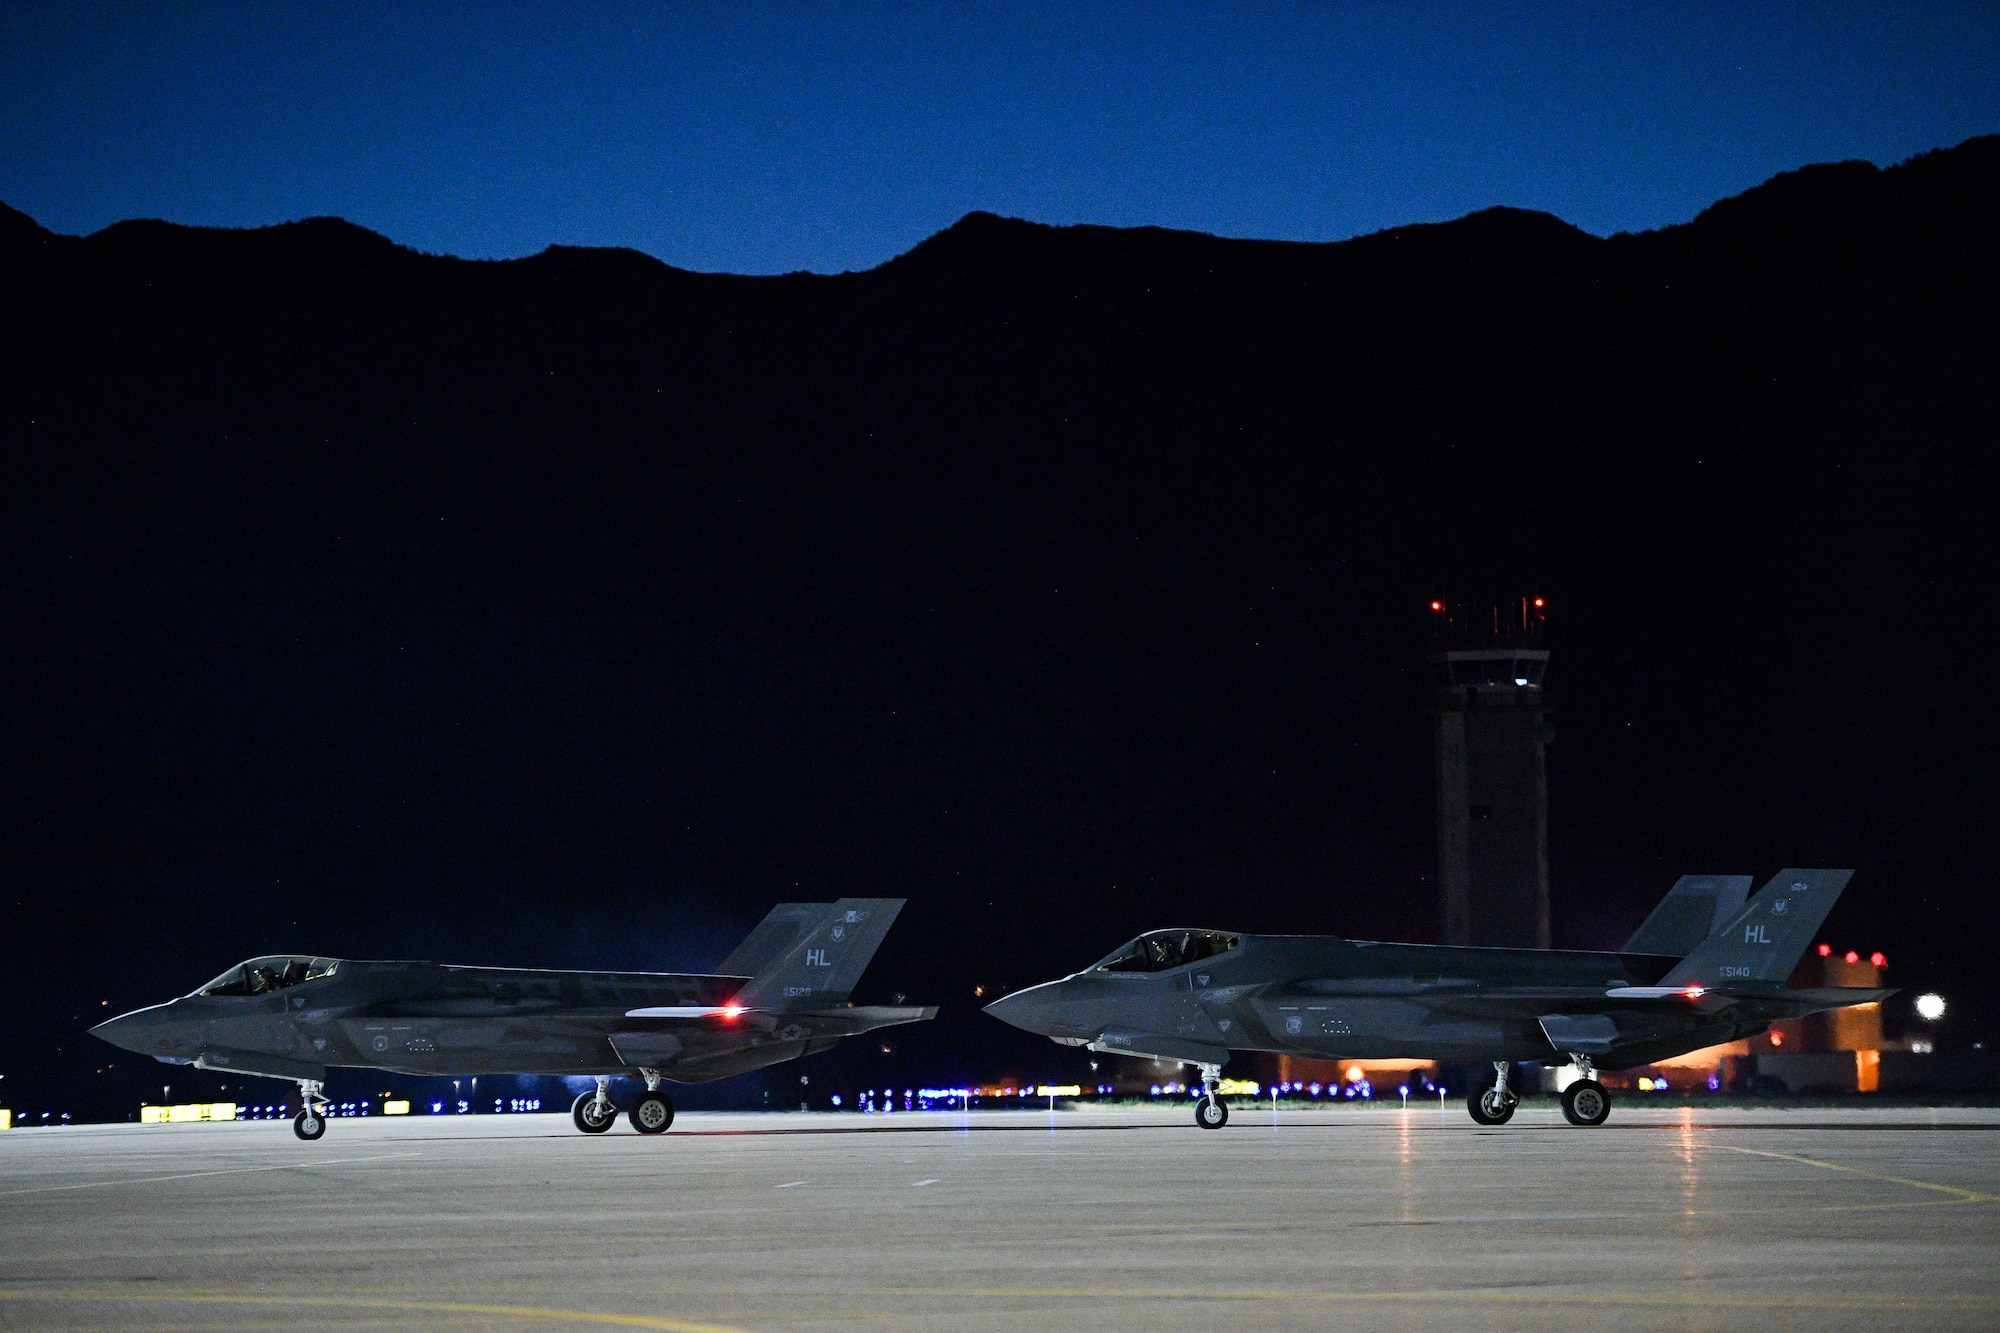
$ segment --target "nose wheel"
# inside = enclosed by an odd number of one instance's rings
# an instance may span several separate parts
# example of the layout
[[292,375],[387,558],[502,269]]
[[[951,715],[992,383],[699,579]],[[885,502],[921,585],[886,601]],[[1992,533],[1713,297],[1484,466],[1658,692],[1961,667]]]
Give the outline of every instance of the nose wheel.
[[616,1121],[618,1112],[608,1095],[608,1078],[598,1077],[596,1091],[580,1095],[573,1104],[572,1115],[575,1127],[586,1134],[601,1134],[609,1130]]
[[1493,1084],[1474,1090],[1468,1098],[1468,1111],[1475,1122],[1484,1126],[1499,1126],[1510,1120],[1520,1100],[1509,1088],[1510,1065],[1505,1062],[1495,1062],[1495,1080]]
[[300,1087],[302,1108],[293,1122],[295,1136],[304,1141],[315,1141],[322,1137],[326,1129],[326,1119],[324,1109],[328,1103],[324,1097],[321,1082],[313,1080],[300,1080]]
[[1203,1087],[1203,1096],[1195,1104],[1195,1121],[1198,1126],[1205,1129],[1219,1129],[1227,1124],[1229,1116],[1228,1108],[1219,1094],[1220,1066],[1200,1065]]

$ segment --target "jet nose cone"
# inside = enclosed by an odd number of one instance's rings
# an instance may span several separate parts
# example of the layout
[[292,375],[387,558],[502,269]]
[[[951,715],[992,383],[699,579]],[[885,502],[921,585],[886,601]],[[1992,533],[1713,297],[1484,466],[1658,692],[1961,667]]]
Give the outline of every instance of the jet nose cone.
[[98,1024],[88,1030],[91,1035],[122,1049],[133,1050],[141,1049],[133,1044],[138,1037],[137,1026],[132,1020],[133,1015],[122,1015]]
[[1015,1027],[1040,1035],[1047,1035],[1053,1008],[1045,985],[1019,991],[1001,998],[984,1007],[984,1012]]
[[155,1057],[171,1057],[193,1054],[180,1048],[197,1044],[198,1026],[184,1021],[178,1013],[170,1013],[166,1004],[123,1014],[88,1029],[90,1034],[122,1049]]

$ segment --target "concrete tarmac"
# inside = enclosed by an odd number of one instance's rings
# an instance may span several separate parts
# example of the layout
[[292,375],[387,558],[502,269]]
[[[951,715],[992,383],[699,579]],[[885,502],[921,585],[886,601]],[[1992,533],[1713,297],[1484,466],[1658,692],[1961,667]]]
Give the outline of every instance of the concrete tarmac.
[[668,1330],[1265,1329],[1494,1327],[1508,1329],[2000,1329],[2000,1110],[1637,1108],[1625,1097],[1601,1129],[1570,1128],[1551,1106],[1528,1106],[1505,1128],[1479,1129],[1458,1105],[1279,1112],[1239,1105],[1225,1130],[1198,1130],[1187,1107],[955,1114],[683,1115],[664,1137],[577,1134],[565,1115],[335,1120],[318,1143],[298,1142],[285,1122],[12,1130],[0,1134],[0,1326],[8,1329],[497,1328],[605,1325]]

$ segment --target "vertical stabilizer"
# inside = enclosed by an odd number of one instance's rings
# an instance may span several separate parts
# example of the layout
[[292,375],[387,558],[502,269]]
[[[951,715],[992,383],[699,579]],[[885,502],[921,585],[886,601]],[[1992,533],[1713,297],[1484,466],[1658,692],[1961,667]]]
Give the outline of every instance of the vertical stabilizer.
[[733,997],[735,1003],[761,1008],[792,1008],[841,1003],[850,995],[906,900],[900,899],[843,899],[831,905],[811,905],[819,914],[782,953],[773,958]]
[[1752,882],[1752,876],[1706,875],[1683,875],[1619,952],[1684,958],[1744,907]]
[[1690,953],[1662,979],[1661,985],[1727,986],[1746,982],[1782,984],[1789,976],[1852,875],[1853,871],[1788,869],[1780,872],[1722,927]]
[[825,903],[780,903],[775,906],[758,925],[714,971],[714,975],[754,977],[789,949],[803,933],[815,926],[831,908]]

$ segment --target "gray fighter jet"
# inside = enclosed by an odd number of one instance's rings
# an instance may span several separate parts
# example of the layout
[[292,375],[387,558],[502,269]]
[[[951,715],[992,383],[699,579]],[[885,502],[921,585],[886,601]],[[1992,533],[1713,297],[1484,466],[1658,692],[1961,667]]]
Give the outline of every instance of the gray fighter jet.
[[240,964],[188,996],[122,1015],[90,1029],[107,1042],[172,1064],[296,1081],[303,1106],[293,1125],[300,1139],[318,1139],[325,1130],[323,1085],[328,1065],[373,1068],[414,1075],[595,1075],[597,1087],[575,1099],[572,1119],[583,1133],[604,1133],[618,1117],[608,1089],[612,1076],[638,1074],[647,1088],[629,1107],[630,1124],[641,1133],[662,1133],[675,1115],[660,1082],[701,1083],[822,1051],[846,1037],[885,1026],[930,1020],[937,1008],[852,1006],[848,997],[903,905],[902,899],[843,899],[831,904],[779,904],[713,974],[547,971],[294,956],[261,957]]
[[1786,980],[1853,872],[1787,869],[1746,902],[1749,876],[1688,876],[1679,881],[1624,948],[1616,953],[1386,944],[1319,936],[1262,936],[1196,929],[1152,930],[1082,972],[1000,998],[985,1011],[1020,1028],[1090,1050],[1179,1062],[1200,1068],[1204,1091],[1196,1106],[1197,1124],[1216,1129],[1228,1121],[1216,1084],[1233,1049],[1322,1058],[1411,1058],[1493,1063],[1494,1079],[1468,1096],[1469,1113],[1481,1124],[1504,1124],[1518,1103],[1507,1077],[1512,1063],[1573,1064],[1582,1076],[1562,1091],[1562,1110],[1572,1125],[1600,1125],[1610,1113],[1610,1097],[1595,1072],[1620,1070],[1763,1032],[1773,1021],[1883,999],[1894,990],[1847,988],[1786,989]]

